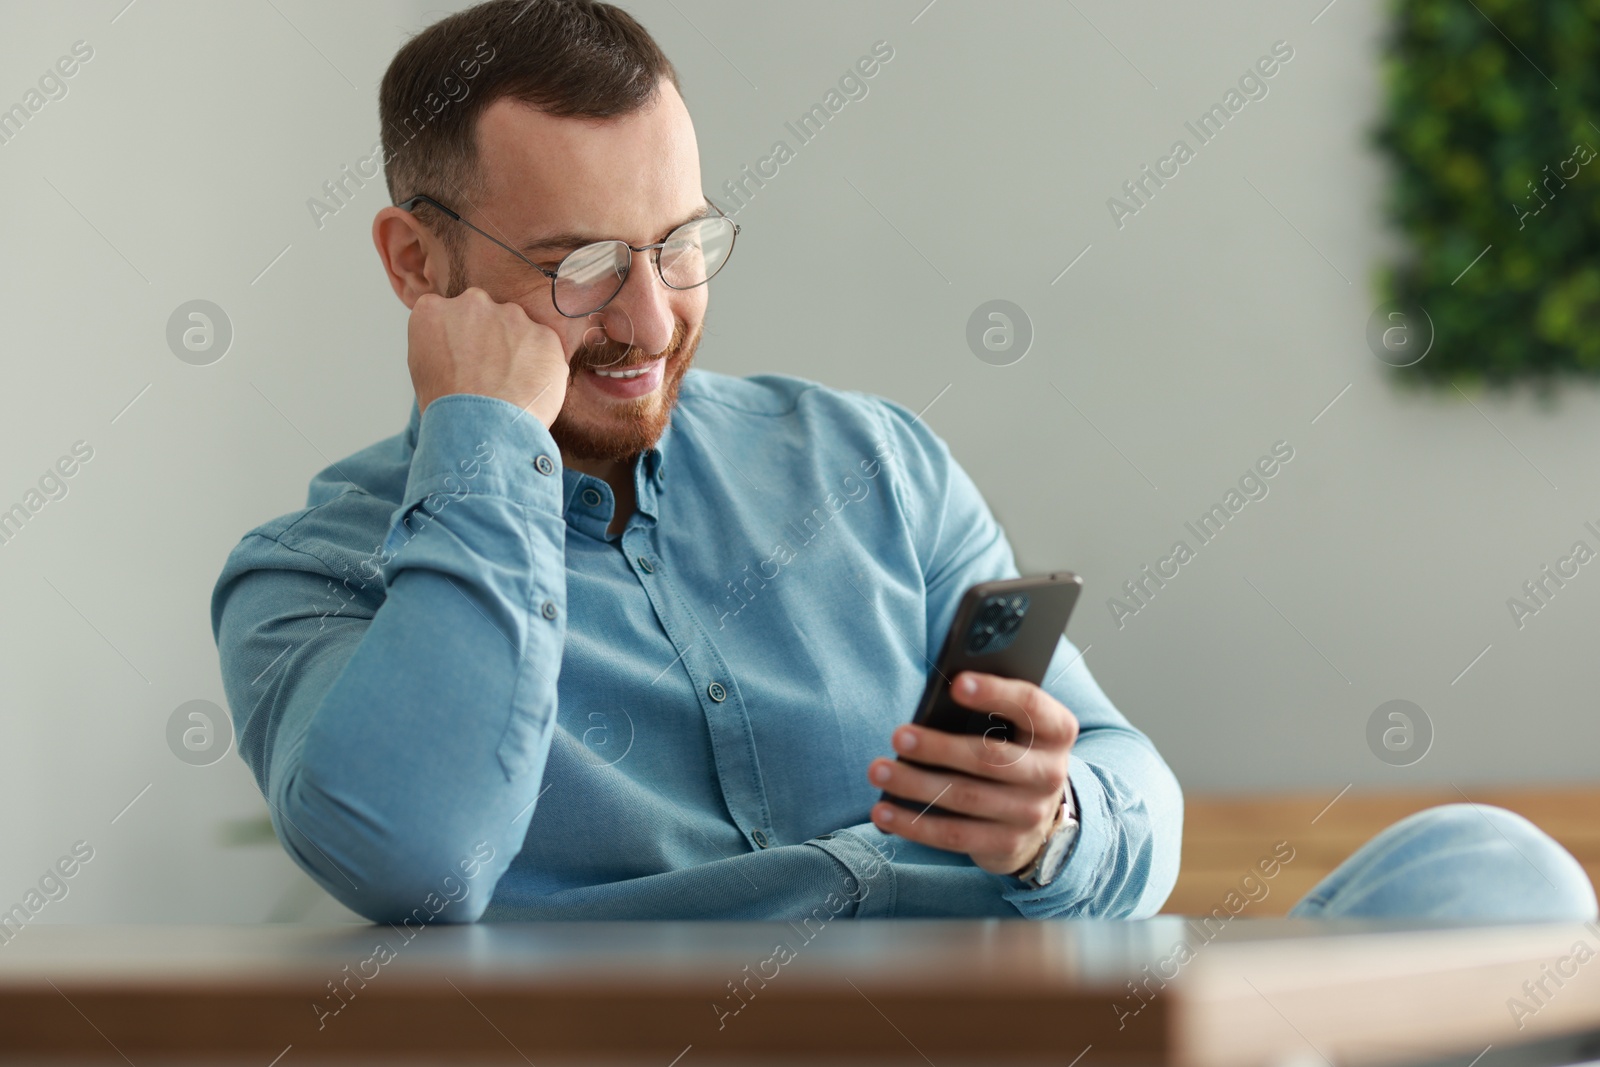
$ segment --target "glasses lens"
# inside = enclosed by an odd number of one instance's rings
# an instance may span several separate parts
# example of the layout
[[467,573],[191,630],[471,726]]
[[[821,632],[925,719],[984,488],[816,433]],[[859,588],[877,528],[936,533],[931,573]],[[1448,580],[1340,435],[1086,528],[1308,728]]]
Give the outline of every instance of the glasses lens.
[[726,262],[731,252],[735,232],[732,220],[719,216],[698,219],[673,231],[660,251],[660,266],[663,279],[668,285],[678,289],[687,289],[703,284],[716,274]]
[[556,307],[565,315],[572,317],[588,314],[608,302],[620,289],[627,276],[632,255],[626,245],[619,241],[605,241],[582,247],[569,254],[560,264],[554,286]]

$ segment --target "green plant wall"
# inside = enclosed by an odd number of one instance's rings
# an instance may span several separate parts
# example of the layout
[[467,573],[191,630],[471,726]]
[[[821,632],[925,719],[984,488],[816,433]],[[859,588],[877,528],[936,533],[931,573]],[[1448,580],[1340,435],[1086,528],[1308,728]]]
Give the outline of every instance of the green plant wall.
[[1386,102],[1376,141],[1392,170],[1389,217],[1404,238],[1405,252],[1379,274],[1380,299],[1424,308],[1434,333],[1426,358],[1393,373],[1414,384],[1535,382],[1546,390],[1561,377],[1600,376],[1600,0],[1397,0],[1384,56]]

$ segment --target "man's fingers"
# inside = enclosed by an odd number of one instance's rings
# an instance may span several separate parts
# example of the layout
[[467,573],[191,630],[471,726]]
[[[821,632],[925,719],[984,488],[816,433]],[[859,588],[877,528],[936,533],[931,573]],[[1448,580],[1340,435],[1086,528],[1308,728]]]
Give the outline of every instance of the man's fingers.
[[1017,871],[1037,852],[1044,837],[1042,826],[1024,827],[982,819],[907,810],[889,801],[875,804],[871,813],[874,824],[881,830],[936,848],[968,855],[978,867],[995,874],[1009,874]]
[[[987,869],[1016,869],[1023,860],[1010,861],[1027,850],[1027,831],[1015,826],[984,819],[971,819],[909,810],[889,802],[880,802],[872,808],[873,821],[882,830],[937,848],[970,855]],[[997,865],[991,857],[1004,857]]]
[[1020,739],[1031,739],[1036,746],[1071,746],[1077,738],[1078,724],[1075,716],[1063,705],[1040,687],[1029,682],[973,671],[962,671],[952,680],[951,695],[956,702],[971,709],[997,715],[1015,723]]
[[954,771],[977,778],[1043,792],[1056,786],[1067,765],[1066,749],[1035,747],[1033,740],[1023,736],[1009,742],[998,726],[983,734],[956,734],[905,723],[890,736],[897,753],[924,766],[941,770]]
[[[978,866],[995,873],[1013,872],[1034,853],[1058,815],[1068,778],[1070,749],[1078,737],[1078,721],[1064,705],[1034,684],[971,671],[958,673],[950,690],[956,702],[976,712],[987,713],[995,726],[980,734],[953,734],[913,724],[900,725],[892,734],[893,748],[905,758],[901,761],[875,760],[869,767],[869,778],[890,794],[920,806],[921,811],[882,801],[872,806],[872,819],[880,829],[941,849],[969,854]],[[930,805],[961,815],[933,814],[925,809]]]
[[990,725],[982,733],[954,734],[913,724],[899,726],[891,737],[896,751],[920,764],[955,770],[975,777],[1044,789],[1056,784],[1066,765],[1066,754],[1078,738],[1078,722],[1071,712],[1044,690],[1029,683],[976,672],[960,672],[950,689],[959,703],[987,715]]
[[882,789],[913,804],[909,817],[914,818],[929,806],[1021,827],[1034,827],[1059,804],[1059,794],[1025,792],[1016,787],[952,772],[927,769],[902,761],[877,759],[869,766],[869,778]]

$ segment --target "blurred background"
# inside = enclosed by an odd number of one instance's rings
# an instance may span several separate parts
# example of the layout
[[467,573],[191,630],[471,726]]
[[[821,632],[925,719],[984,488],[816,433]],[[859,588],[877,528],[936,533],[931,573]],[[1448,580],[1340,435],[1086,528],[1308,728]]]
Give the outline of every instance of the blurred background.
[[[1124,2],[624,0],[677,64],[698,133],[705,191],[743,225],[737,261],[717,279],[698,365],[728,373],[786,372],[904,402],[948,441],[1009,531],[1022,570],[1075,569],[1087,588],[1069,632],[1112,701],[1156,742],[1190,795],[1186,880],[1173,904],[1200,910],[1282,836],[1330,859],[1419,800],[1531,798],[1581,860],[1597,818],[1595,636],[1599,629],[1600,476],[1595,446],[1595,178],[1576,142],[1600,145],[1590,38],[1600,13],[1584,3]],[[380,177],[333,200],[323,187],[374,150],[377,82],[398,46],[459,4],[113,0],[42,6],[8,0],[0,63],[0,116],[4,389],[0,402],[0,909],[81,840],[94,856],[38,922],[253,921],[348,917],[272,841],[256,786],[231,744],[209,614],[210,589],[229,550],[255,524],[301,506],[316,470],[404,427],[410,404],[405,312],[382,275],[368,232],[387,196]],[[893,56],[803,144],[791,128],[883,41]],[[738,197],[726,191],[782,140],[792,156]]]

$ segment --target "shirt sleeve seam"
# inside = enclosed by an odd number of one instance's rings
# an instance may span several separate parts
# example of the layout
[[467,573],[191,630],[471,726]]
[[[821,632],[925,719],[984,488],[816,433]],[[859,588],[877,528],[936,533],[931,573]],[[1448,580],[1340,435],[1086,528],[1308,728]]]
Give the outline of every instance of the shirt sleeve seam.
[[[902,461],[897,467],[888,471],[891,490],[894,494],[896,502],[911,538],[912,546],[916,548],[916,538],[911,512],[907,504],[899,473],[905,469]],[[880,400],[874,407],[885,442],[890,443],[894,435],[894,427],[889,418],[890,409]],[[894,456],[899,459],[898,452]]]
[[[276,535],[263,533],[258,531],[250,533],[246,538],[259,538],[276,545],[291,553],[314,560],[328,570],[330,577],[336,577],[336,565],[318,554],[288,543],[281,538],[288,533],[301,521],[297,519],[287,527]],[[269,570],[278,568],[255,566],[251,570]]]

